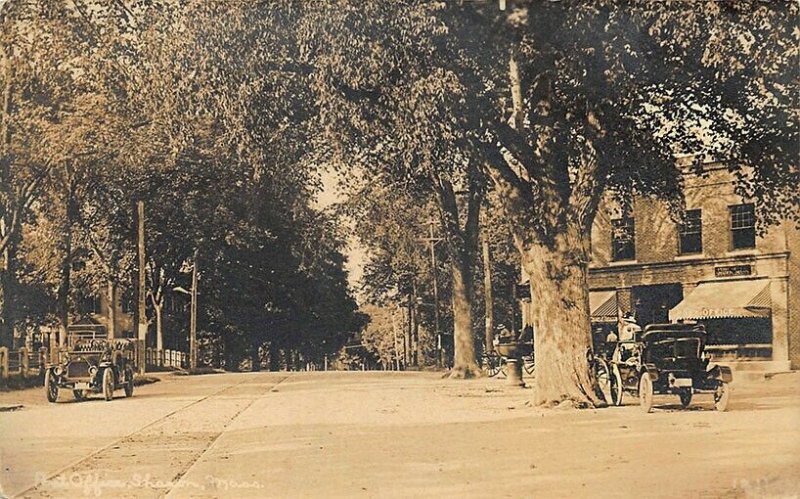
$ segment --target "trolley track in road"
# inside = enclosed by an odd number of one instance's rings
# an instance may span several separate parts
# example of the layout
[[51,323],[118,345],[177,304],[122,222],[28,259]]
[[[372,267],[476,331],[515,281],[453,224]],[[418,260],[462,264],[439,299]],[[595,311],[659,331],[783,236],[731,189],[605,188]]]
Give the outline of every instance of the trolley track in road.
[[[48,491],[41,490],[58,478],[82,472],[94,472],[106,456],[117,451],[118,457],[124,462],[137,453],[130,454],[132,448],[139,447],[138,451],[149,452],[158,451],[159,440],[152,440],[155,435],[164,435],[164,429],[174,420],[187,416],[187,411],[192,411],[191,417],[211,412],[211,417],[220,417],[217,427],[198,432],[176,432],[172,438],[164,438],[164,445],[172,444],[172,453],[189,453],[187,461],[171,476],[150,480],[139,480],[145,484],[154,484],[166,486],[151,489],[155,496],[162,497],[171,491],[174,485],[217,440],[232,422],[261,396],[271,391],[291,376],[287,375],[272,383],[264,383],[265,387],[240,407],[235,404],[242,398],[230,397],[225,400],[226,395],[246,386],[259,384],[259,378],[247,378],[217,390],[178,408],[151,422],[64,466],[40,479],[33,485],[17,493],[12,497],[24,497],[49,496]],[[219,402],[222,407],[211,407],[209,411],[201,411],[198,406]],[[118,492],[139,493],[134,490],[114,490],[113,495],[120,497],[125,495]],[[111,478],[110,483],[119,484],[120,480]],[[156,432],[160,425],[162,432]],[[228,410],[229,414],[224,413],[224,409]],[[170,463],[175,462],[174,456]]]

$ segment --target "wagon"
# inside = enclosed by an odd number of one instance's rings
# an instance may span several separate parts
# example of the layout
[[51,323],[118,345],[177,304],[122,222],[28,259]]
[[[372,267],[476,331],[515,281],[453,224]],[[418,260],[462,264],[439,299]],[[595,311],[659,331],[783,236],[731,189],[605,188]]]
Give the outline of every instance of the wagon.
[[633,342],[618,342],[609,364],[609,381],[612,403],[620,406],[625,392],[638,396],[641,408],[647,413],[653,408],[653,395],[677,395],[683,408],[690,406],[694,394],[703,393],[712,394],[715,408],[720,411],[726,410],[730,394],[729,384],[732,380],[732,374],[729,367],[719,365],[711,367],[705,355],[706,332],[701,324],[649,324]]
[[59,353],[60,357],[58,362],[47,366],[45,373],[45,389],[48,402],[56,402],[61,389],[71,390],[76,400],[83,400],[91,393],[101,393],[107,401],[113,400],[113,391],[122,388],[127,398],[133,395],[136,352],[136,340],[119,339],[82,338],[70,343],[69,349]]
[[515,342],[512,341],[495,344],[493,352],[484,352],[481,358],[481,365],[483,369],[490,378],[499,375],[506,376],[506,359],[510,357],[518,357],[521,359],[523,368],[528,375],[532,375],[535,369],[535,358],[532,342]]

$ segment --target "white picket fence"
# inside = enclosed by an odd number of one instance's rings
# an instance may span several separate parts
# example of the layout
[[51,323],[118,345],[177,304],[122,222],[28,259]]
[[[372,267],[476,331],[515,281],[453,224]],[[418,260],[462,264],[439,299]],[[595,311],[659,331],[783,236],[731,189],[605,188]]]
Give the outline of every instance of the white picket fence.
[[146,365],[150,367],[181,368],[188,368],[188,354],[185,352],[167,349],[159,350],[148,348],[145,353],[145,357]]

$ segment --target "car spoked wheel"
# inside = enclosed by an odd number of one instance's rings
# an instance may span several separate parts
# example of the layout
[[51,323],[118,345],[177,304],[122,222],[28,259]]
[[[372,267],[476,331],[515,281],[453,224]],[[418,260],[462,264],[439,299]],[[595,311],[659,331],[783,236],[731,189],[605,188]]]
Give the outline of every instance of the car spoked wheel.
[[647,413],[651,411],[653,404],[653,384],[648,373],[644,372],[641,376],[639,384],[639,392],[640,406],[643,411]]
[[58,398],[59,390],[56,377],[52,370],[48,369],[45,374],[45,387],[47,396],[47,400],[52,403],[56,402]]
[[683,408],[687,408],[690,404],[692,399],[693,394],[692,389],[688,388],[682,390],[679,394],[680,401]]
[[131,397],[133,394],[134,386],[133,379],[134,375],[132,369],[129,368],[125,370],[125,377],[126,381],[124,387],[124,392],[126,397]]
[[106,401],[111,401],[113,398],[114,382],[113,369],[109,367],[104,370],[103,377],[103,394]]
[[721,382],[717,388],[714,394],[714,406],[717,411],[726,411],[728,405],[730,394],[730,388],[727,383]]

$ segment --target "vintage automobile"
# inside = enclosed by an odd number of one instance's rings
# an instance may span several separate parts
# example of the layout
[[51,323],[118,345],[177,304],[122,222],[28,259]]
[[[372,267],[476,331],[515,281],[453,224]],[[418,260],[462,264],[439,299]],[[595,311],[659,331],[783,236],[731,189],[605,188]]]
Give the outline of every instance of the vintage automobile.
[[69,347],[59,353],[60,357],[58,363],[47,366],[45,372],[45,390],[49,402],[56,402],[60,389],[72,390],[75,399],[79,401],[84,400],[90,393],[102,393],[106,400],[113,400],[113,391],[123,387],[126,398],[133,395],[136,352],[136,341],[127,339],[79,338],[69,342]]
[[657,394],[672,394],[678,396],[683,407],[687,407],[696,393],[712,393],[716,410],[726,411],[730,394],[729,384],[732,380],[732,374],[729,367],[718,365],[710,368],[709,361],[704,354],[706,335],[704,327],[698,324],[676,323],[649,325],[635,335],[632,341],[618,343],[608,364],[608,383],[611,393],[611,403],[621,405],[624,391],[637,395],[642,409],[649,413],[653,406],[653,396]]

